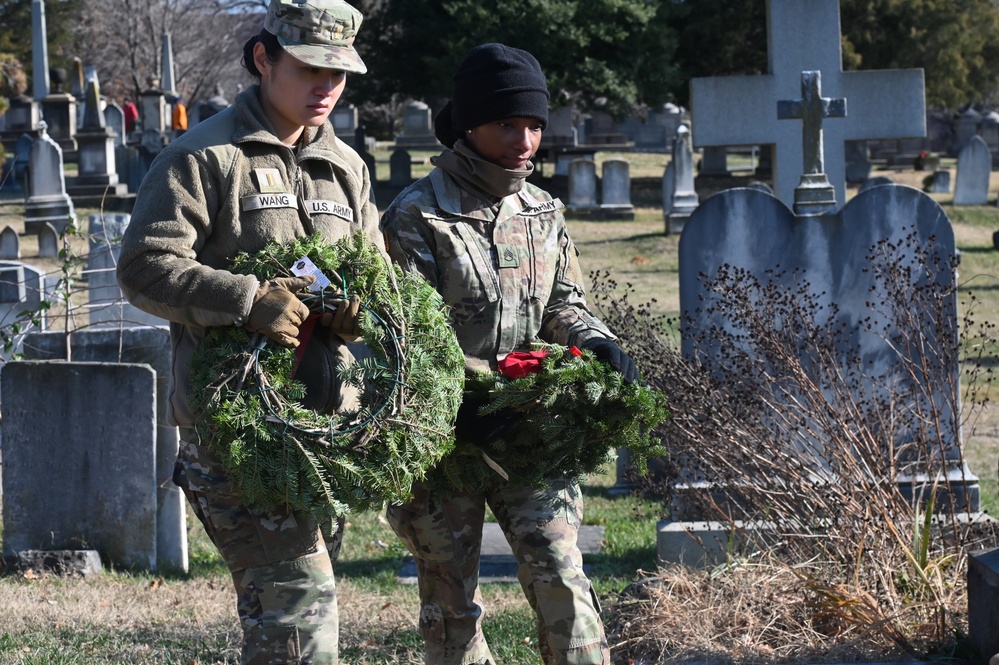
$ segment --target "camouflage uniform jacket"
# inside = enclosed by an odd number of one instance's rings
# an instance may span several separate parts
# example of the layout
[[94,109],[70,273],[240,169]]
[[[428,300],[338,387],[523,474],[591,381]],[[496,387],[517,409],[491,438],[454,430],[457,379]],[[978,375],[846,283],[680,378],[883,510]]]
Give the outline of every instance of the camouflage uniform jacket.
[[452,308],[452,322],[470,369],[495,369],[497,360],[516,350],[522,350],[536,340],[563,345],[578,345],[590,338],[614,336],[587,308],[576,248],[569,237],[559,201],[540,188],[525,182],[521,190],[491,205],[461,190],[457,182],[439,167],[400,193],[383,215],[381,225],[390,257],[405,269],[419,273],[431,282]]
[[130,222],[123,238],[117,274],[123,293],[136,307],[170,321],[173,356],[173,379],[170,398],[172,422],[183,427],[191,426],[195,418],[187,401],[190,387],[189,361],[208,326],[245,325],[258,285],[257,278],[227,271],[238,252],[258,252],[272,241],[285,242],[319,232],[332,242],[361,229],[381,248],[377,210],[371,201],[371,178],[360,156],[336,137],[329,122],[317,127],[306,127],[303,139],[296,148],[285,145],[276,138],[259,102],[257,85],[238,95],[233,105],[199,124],[164,149],[154,161],[139,190]]

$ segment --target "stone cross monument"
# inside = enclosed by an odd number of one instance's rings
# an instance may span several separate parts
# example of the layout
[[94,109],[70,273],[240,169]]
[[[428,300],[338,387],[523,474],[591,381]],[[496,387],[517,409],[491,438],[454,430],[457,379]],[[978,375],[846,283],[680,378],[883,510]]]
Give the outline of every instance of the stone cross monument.
[[776,195],[790,207],[800,177],[804,146],[794,123],[780,122],[775,111],[775,101],[797,98],[803,71],[821,71],[822,83],[830,99],[849,99],[850,116],[824,125],[825,169],[839,203],[845,202],[845,142],[857,140],[924,137],[926,133],[923,72],[919,69],[891,71],[842,71],[839,0],[767,0],[768,48],[769,67],[767,75],[696,78],[691,81],[693,143],[695,147],[775,144],[774,181]]

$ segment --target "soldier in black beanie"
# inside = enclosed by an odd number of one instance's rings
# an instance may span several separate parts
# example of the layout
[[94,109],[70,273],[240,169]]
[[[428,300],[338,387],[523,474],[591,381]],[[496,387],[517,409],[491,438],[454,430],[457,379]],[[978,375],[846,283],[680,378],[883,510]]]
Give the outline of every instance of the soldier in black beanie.
[[[451,309],[452,320],[469,372],[497,370],[499,360],[536,342],[587,348],[633,382],[638,370],[604,324],[589,311],[576,250],[567,232],[560,201],[527,181],[548,117],[549,92],[539,62],[526,51],[491,42],[470,50],[455,74],[452,99],[435,117],[435,135],[448,148],[431,161],[437,168],[402,192],[383,214],[381,226],[390,256],[405,269],[418,272],[435,285]],[[491,508],[519,563],[518,577],[537,618],[539,646],[545,664],[609,665],[609,651],[594,592],[584,572],[576,537],[583,515],[582,495],[576,479],[560,475],[548,478],[542,489],[517,479],[512,467],[507,479],[490,470],[481,487],[453,486],[443,493],[422,482],[414,485],[412,501],[388,507],[389,522],[417,561],[421,606],[419,623],[429,665],[495,664],[481,629],[484,610],[477,583],[485,507]],[[509,415],[478,415],[479,405],[467,398],[460,408],[455,428],[457,460],[477,458],[510,427]]]

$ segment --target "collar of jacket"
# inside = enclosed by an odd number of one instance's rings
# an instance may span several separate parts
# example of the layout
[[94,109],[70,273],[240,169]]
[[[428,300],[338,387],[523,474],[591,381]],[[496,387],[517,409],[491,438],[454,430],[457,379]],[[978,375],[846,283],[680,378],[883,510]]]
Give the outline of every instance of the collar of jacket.
[[464,192],[459,184],[450,174],[438,167],[431,171],[430,177],[438,207],[443,211],[457,216],[482,220],[500,222],[526,209],[537,207],[542,202],[530,191],[530,187],[526,182],[519,191],[493,203],[487,202]]

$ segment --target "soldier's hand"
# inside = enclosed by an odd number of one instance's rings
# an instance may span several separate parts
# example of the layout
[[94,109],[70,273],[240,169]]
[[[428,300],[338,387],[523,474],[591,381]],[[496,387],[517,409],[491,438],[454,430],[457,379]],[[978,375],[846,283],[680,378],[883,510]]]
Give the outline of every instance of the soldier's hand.
[[359,322],[360,298],[355,294],[346,299],[336,299],[331,302],[336,308],[334,312],[325,312],[320,319],[321,325],[328,327],[333,333],[339,336],[349,343],[357,342],[362,336]]
[[245,326],[249,331],[260,333],[284,346],[295,347],[299,344],[297,338],[299,327],[310,314],[308,307],[294,293],[305,288],[315,280],[311,275],[298,277],[283,277],[270,280],[259,285]]

